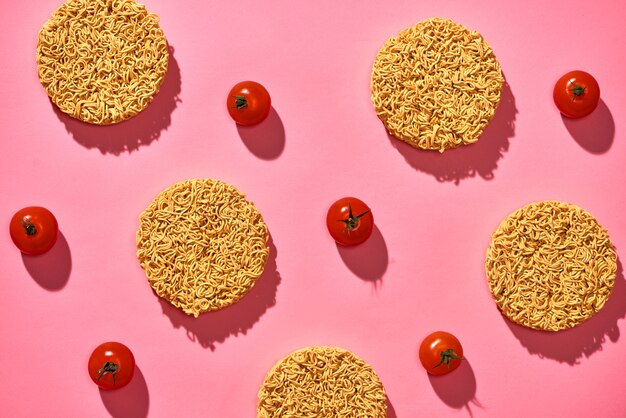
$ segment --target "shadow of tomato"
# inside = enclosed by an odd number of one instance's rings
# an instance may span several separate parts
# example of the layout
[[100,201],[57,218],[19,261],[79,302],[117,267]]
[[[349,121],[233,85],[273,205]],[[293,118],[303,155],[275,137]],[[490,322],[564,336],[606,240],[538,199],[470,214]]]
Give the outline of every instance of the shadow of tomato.
[[275,109],[271,107],[270,112],[267,118],[259,124],[251,126],[247,126],[237,125],[237,130],[239,135],[243,142],[250,152],[260,159],[271,160],[278,158],[283,152],[285,145],[285,130],[281,119]]
[[388,250],[384,239],[378,227],[374,225],[371,236],[364,242],[355,246],[345,246],[340,244],[336,244],[340,256],[346,266],[358,277],[365,281],[376,283],[382,281],[384,275],[387,269],[389,261]]
[[439,376],[428,375],[429,380],[433,389],[439,398],[447,405],[452,408],[457,409],[466,408],[472,417],[471,404],[483,408],[476,398],[477,384],[476,377],[469,361],[465,358],[459,367],[453,371],[447,374]]
[[72,261],[71,252],[67,241],[64,235],[59,230],[57,241],[49,251],[40,255],[33,255],[21,254],[24,265],[31,277],[43,288],[50,291],[58,291],[64,288],[68,282],[71,273],[72,265]]
[[149,408],[149,394],[147,384],[142,372],[138,366],[136,366],[134,375],[130,382],[125,387],[114,390],[110,390],[100,389],[100,394],[102,401],[110,415],[114,418],[144,418],[148,416]]
[[595,154],[602,154],[607,152],[610,148],[614,140],[615,134],[615,123],[612,114],[604,101],[601,98],[598,106],[591,114],[583,118],[575,119],[561,115],[563,123],[571,136],[581,147],[590,153]]

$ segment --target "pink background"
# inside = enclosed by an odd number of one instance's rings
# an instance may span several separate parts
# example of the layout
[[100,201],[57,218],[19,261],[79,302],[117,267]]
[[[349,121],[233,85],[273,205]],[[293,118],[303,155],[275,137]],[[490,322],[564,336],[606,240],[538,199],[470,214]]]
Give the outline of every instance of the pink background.
[[[161,24],[174,51],[168,76],[153,104],[137,118],[113,127],[90,127],[61,114],[49,101],[36,75],[35,50],[38,29],[59,5],[59,0],[3,1],[0,34],[2,102],[0,116],[0,217],[6,232],[0,235],[0,332],[2,417],[255,417],[256,392],[273,363],[295,349],[314,344],[342,346],[359,355],[374,367],[387,389],[391,417],[483,416],[488,417],[617,417],[625,415],[626,338],[622,335],[626,314],[626,285],[620,263],[615,289],[604,310],[578,328],[552,335],[515,326],[500,316],[487,288],[483,265],[490,234],[506,214],[531,201],[560,198],[588,209],[608,230],[620,255],[626,247],[626,172],[624,50],[626,5],[618,1],[370,1],[190,1],[147,0],[148,9],[161,15]],[[264,275],[250,294],[234,307],[193,320],[155,297],[134,255],[138,215],[157,193],[174,182],[193,177],[215,177],[237,186],[259,207],[272,233],[271,256]],[[388,137],[370,102],[369,79],[373,59],[384,41],[402,29],[432,16],[448,17],[482,33],[493,47],[508,81],[497,115],[477,145],[443,154],[416,151]],[[27,205],[44,205],[56,214],[63,235],[50,253],[36,258],[21,255],[9,239],[8,224],[13,212]],[[328,206],[344,194],[358,196],[372,207],[377,227],[368,243],[353,249],[338,248],[327,233],[324,220]],[[86,375],[87,360],[95,345],[108,340],[120,340],[135,352],[138,375],[126,389],[101,393]],[[602,103],[592,115],[578,122],[561,118],[550,97],[557,77],[574,68],[594,73],[602,89]],[[275,106],[268,120],[256,128],[237,128],[223,104],[230,86],[247,78],[266,85]],[[459,336],[468,359],[455,373],[442,378],[429,378],[417,360],[417,347],[425,335],[441,328]]]

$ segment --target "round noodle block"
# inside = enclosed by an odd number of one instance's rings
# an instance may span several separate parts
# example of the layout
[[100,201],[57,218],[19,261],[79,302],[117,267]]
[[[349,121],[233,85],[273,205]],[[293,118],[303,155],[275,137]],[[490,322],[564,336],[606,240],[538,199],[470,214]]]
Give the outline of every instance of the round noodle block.
[[501,312],[512,321],[530,328],[551,331],[556,331],[576,326],[600,310],[604,305],[613,288],[617,267],[617,257],[607,232],[592,215],[578,206],[558,201],[543,201],[526,205],[505,218],[493,234],[491,243],[487,250],[485,267],[489,286],[496,303]]
[[133,0],[68,0],[59,7],[41,29],[38,36],[37,49],[38,76],[48,95],[61,111],[79,120],[98,125],[114,124],[133,117],[147,107],[159,90],[167,71],[169,56],[167,41],[158,23],[158,16],[147,12],[145,6]]
[[381,418],[386,417],[387,405],[386,395],[382,383],[372,368],[355,354],[337,347],[311,346],[294,352],[277,362],[268,373],[258,394],[257,418],[302,417],[320,418],[327,417],[356,417]]
[[235,303],[251,289],[263,272],[269,253],[267,228],[258,209],[235,187],[219,180],[209,179],[191,179],[174,184],[160,193],[139,216],[140,225],[136,235],[137,256],[151,286],[158,295],[186,313],[198,317],[200,313],[221,309]]
[[478,32],[472,31],[449,19],[439,18],[430,18],[402,31],[398,35],[387,40],[378,53],[373,66],[371,77],[372,100],[377,114],[390,134],[416,148],[441,151],[465,145],[475,143],[494,115],[499,104],[504,80],[500,66],[490,46]]

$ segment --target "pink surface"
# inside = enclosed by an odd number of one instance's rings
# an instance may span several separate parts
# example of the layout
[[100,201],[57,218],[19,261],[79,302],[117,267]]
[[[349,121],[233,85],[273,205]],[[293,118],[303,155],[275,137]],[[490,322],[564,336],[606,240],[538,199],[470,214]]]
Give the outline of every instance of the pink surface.
[[[584,1],[315,1],[147,1],[148,10],[156,12],[174,53],[163,89],[149,108],[133,120],[111,127],[86,126],[58,112],[48,99],[36,76],[35,51],[37,30],[58,6],[59,0],[34,0],[25,2],[3,1],[0,31],[1,72],[0,217],[6,228],[0,239],[0,333],[2,412],[5,417],[255,417],[256,392],[273,363],[293,350],[312,344],[337,345],[353,351],[371,364],[384,382],[390,401],[390,417],[484,416],[489,417],[620,417],[625,415],[626,338],[621,335],[626,315],[626,289],[621,263],[615,289],[603,312],[577,328],[556,334],[537,333],[511,324],[499,314],[487,287],[482,264],[491,233],[505,215],[530,201],[561,199],[586,207],[607,228],[620,255],[626,246],[626,170],[624,70],[625,3],[612,0]],[[272,254],[265,273],[251,293],[236,306],[193,320],[156,298],[136,260],[134,238],[140,212],[161,189],[190,177],[215,177],[239,187],[259,207],[270,229]],[[448,17],[482,33],[493,47],[508,81],[500,108],[478,145],[440,155],[416,151],[388,137],[369,100],[370,67],[382,42],[402,29],[432,16]],[[9,239],[8,222],[15,210],[32,204],[45,206],[56,214],[63,235],[50,253],[37,258],[22,256]],[[327,206],[343,195],[359,196],[373,209],[377,226],[370,240],[359,248],[339,249],[329,236],[324,223]],[[138,362],[137,376],[126,389],[101,393],[86,375],[87,359],[95,345],[108,340],[120,340],[132,349]],[[591,116],[578,122],[562,119],[550,96],[556,78],[574,68],[594,73],[602,89],[602,104]],[[223,106],[229,87],[246,78],[266,85],[275,108],[267,121],[255,128],[237,128]],[[423,336],[441,328],[459,336],[468,359],[455,373],[443,378],[429,378],[419,363],[416,352]]]

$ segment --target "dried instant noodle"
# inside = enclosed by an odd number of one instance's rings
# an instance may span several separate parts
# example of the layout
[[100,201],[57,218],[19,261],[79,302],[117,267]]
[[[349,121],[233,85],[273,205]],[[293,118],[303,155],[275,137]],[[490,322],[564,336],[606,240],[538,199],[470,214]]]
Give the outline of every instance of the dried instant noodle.
[[157,294],[185,312],[196,317],[201,313],[220,309],[235,303],[251,289],[263,272],[269,253],[267,228],[257,208],[236,188],[219,180],[207,179],[191,179],[173,185],[160,193],[140,215],[140,226],[136,236],[137,256],[150,284]]
[[386,41],[376,57],[371,76],[372,100],[377,114],[390,134],[416,148],[442,151],[476,142],[486,126],[494,115],[499,103],[504,79],[498,62],[490,46],[478,32],[472,31],[449,19],[431,18],[418,23]]
[[101,125],[118,123],[135,115],[147,107],[159,90],[167,71],[169,56],[167,41],[158,23],[158,16],[147,12],[144,6],[133,0],[68,0],[59,7],[41,29],[38,36],[37,51],[38,74],[41,82],[52,101],[65,113],[84,122]]
[[268,373],[258,395],[257,418],[302,418],[306,417],[381,418],[386,417],[387,405],[386,396],[382,383],[372,368],[361,359],[352,353],[343,349],[334,347],[312,346],[297,351],[280,360]]
[[526,205],[504,219],[492,236],[492,241],[487,251],[485,267],[490,289],[497,305],[504,315],[514,322],[535,329],[557,331],[575,326],[599,311],[604,305],[613,287],[617,268],[617,257],[607,232],[592,215],[578,206],[557,201],[544,201]]

